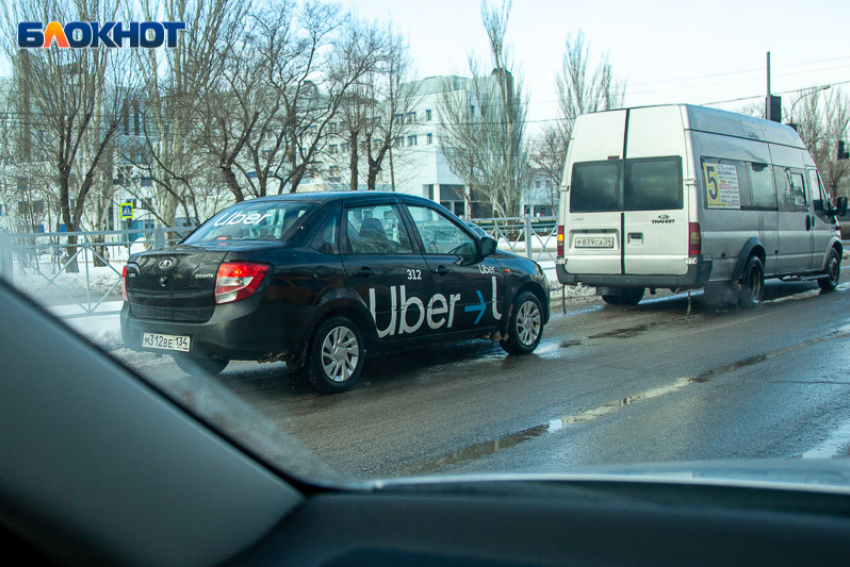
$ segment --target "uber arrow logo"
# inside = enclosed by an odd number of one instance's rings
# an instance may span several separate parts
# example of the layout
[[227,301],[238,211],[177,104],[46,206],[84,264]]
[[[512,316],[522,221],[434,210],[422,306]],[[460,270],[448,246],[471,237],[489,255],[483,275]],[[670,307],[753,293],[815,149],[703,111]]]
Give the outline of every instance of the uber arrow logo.
[[478,312],[478,316],[473,324],[478,324],[480,321],[485,311],[486,307],[481,291],[476,291],[479,299],[479,304],[475,305],[465,306],[464,309],[465,312]]

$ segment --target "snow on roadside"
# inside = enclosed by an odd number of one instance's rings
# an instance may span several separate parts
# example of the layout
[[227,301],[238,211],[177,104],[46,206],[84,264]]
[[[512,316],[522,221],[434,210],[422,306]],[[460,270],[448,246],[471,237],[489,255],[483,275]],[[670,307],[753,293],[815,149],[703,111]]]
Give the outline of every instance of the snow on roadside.
[[49,303],[57,301],[68,301],[69,297],[83,301],[87,296],[95,303],[102,298],[111,299],[121,299],[121,289],[120,285],[122,265],[117,265],[97,267],[88,266],[88,275],[86,271],[86,266],[81,264],[79,273],[60,272],[57,276],[55,266],[41,265],[40,273],[29,269],[27,273],[16,272],[14,276],[14,285],[23,291],[41,302]]

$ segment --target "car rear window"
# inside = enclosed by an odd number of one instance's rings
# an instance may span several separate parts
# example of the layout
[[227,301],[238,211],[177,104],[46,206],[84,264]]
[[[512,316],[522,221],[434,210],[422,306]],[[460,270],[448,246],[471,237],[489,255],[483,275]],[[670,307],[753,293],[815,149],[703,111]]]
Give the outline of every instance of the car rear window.
[[229,208],[210,219],[185,240],[184,244],[199,244],[222,243],[237,241],[281,241],[287,238],[300,219],[315,208],[316,203],[305,201],[265,201],[242,203]]

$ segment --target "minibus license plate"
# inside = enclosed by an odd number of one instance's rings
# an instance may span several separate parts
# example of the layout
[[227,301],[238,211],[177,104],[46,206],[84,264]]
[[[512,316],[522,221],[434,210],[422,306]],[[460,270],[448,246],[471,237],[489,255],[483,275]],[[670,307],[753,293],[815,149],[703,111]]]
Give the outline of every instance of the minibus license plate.
[[149,348],[189,352],[191,339],[189,336],[181,336],[147,333],[143,333],[142,347]]
[[574,242],[575,248],[614,248],[614,237],[577,237]]

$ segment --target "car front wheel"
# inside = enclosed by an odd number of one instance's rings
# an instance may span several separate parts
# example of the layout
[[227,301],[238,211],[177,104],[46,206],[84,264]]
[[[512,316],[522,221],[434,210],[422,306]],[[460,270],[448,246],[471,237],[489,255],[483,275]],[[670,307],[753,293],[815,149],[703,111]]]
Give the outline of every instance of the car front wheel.
[[323,322],[316,331],[311,344],[308,365],[309,379],[313,387],[321,393],[339,393],[350,389],[356,382],[363,368],[366,353],[362,334],[356,324],[346,317],[333,317]]
[[542,337],[543,327],[543,318],[541,305],[537,296],[530,292],[524,292],[517,297],[512,306],[508,323],[507,338],[500,342],[501,347],[509,354],[528,354],[536,349]]

